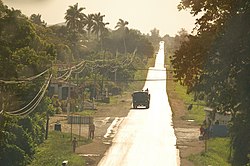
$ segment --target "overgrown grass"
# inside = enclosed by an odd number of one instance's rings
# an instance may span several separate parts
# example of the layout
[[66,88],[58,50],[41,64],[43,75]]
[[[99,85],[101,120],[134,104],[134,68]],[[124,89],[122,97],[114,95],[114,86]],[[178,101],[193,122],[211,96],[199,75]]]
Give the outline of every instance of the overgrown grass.
[[192,104],[193,106],[191,110],[188,110],[188,114],[184,117],[183,116],[184,120],[190,120],[190,119],[194,120],[197,124],[201,124],[204,121],[205,117],[204,106],[204,102],[199,101],[195,101],[193,100],[194,96],[193,94],[187,94],[186,92],[187,88],[183,86],[176,82],[174,82],[174,87],[175,91],[178,95],[184,102],[186,106],[187,109],[189,105]]
[[197,155],[193,155],[189,156],[189,158],[195,165],[196,166],[209,166],[207,165],[216,166],[230,166],[228,159],[230,153],[229,146],[230,148],[230,143],[229,138],[212,138],[214,139],[210,139],[207,141],[207,145],[208,149],[207,152],[202,152],[201,154]]
[[[47,140],[42,144],[37,147],[36,152],[34,159],[30,165],[31,166],[61,166],[61,165],[64,160],[68,160],[70,165],[79,166],[84,166],[85,164],[85,160],[81,157],[74,153],[72,151],[71,135],[67,133],[63,133],[54,131],[50,132],[49,131],[49,136]],[[82,139],[83,141],[78,142],[78,146],[82,144],[85,144],[90,142],[90,140],[83,138]]]
[[[189,156],[188,159],[193,162],[196,166],[209,166],[207,165],[216,166],[230,166],[228,159],[230,151],[229,152],[230,143],[230,139],[228,138],[212,138],[207,141],[207,152],[203,151],[202,153],[194,155]],[[205,104],[201,102],[199,103],[193,100],[193,94],[186,94],[186,88],[175,82],[173,85],[175,91],[178,95],[178,97],[184,101],[187,108],[192,102],[193,106],[192,109],[188,111],[187,115],[182,119],[186,120],[189,119],[193,119],[197,124],[201,124],[205,118],[204,105]]]

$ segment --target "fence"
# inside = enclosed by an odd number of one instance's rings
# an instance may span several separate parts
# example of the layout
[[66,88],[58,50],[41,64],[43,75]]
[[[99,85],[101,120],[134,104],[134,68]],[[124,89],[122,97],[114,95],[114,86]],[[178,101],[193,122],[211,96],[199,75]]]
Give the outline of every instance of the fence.
[[68,119],[68,124],[88,124],[93,123],[93,117],[79,116],[69,116]]

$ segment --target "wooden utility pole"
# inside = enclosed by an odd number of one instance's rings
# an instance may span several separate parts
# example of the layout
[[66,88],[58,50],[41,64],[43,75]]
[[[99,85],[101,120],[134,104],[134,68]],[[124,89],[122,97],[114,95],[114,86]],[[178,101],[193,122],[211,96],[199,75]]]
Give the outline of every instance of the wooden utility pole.
[[46,125],[45,138],[47,141],[48,137],[49,123],[49,113],[47,109],[46,116]]
[[79,119],[80,118],[79,122],[80,120],[79,125],[79,139],[78,139],[80,142],[81,130],[82,117],[80,115]]

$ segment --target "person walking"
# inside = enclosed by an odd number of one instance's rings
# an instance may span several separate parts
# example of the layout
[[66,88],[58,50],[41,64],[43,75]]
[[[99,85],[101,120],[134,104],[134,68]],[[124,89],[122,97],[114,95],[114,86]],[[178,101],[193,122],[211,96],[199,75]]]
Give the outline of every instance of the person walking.
[[89,126],[89,139],[94,139],[95,125],[92,123],[90,123]]

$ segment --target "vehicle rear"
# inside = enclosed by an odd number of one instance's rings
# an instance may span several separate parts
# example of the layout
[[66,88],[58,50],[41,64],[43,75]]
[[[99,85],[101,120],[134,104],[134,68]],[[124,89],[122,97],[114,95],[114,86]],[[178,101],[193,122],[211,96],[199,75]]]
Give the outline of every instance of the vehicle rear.
[[139,106],[146,106],[144,107],[149,108],[150,96],[148,92],[144,91],[137,91],[139,92],[135,92],[132,94],[133,100],[133,108],[137,108]]

